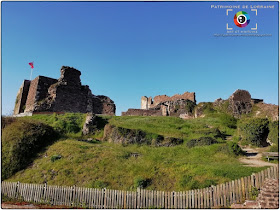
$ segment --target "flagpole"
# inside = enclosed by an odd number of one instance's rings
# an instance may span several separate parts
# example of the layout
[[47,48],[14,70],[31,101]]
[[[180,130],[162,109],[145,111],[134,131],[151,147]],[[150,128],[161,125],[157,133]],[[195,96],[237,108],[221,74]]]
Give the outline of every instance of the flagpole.
[[33,68],[31,68],[30,80],[30,82],[32,78],[32,74]]

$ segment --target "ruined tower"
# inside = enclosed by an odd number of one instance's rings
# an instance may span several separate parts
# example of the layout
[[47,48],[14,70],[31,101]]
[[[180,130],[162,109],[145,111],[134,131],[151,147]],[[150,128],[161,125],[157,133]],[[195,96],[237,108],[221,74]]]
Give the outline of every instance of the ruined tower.
[[81,72],[73,67],[63,66],[60,71],[61,74],[59,80],[42,76],[37,77],[31,81],[25,80],[18,93],[14,113],[16,115],[22,113],[63,112],[78,112],[83,113],[92,112],[96,114],[101,114],[114,115],[115,113],[116,107],[113,101],[109,97],[101,95],[93,95],[88,85],[82,85],[80,78]]

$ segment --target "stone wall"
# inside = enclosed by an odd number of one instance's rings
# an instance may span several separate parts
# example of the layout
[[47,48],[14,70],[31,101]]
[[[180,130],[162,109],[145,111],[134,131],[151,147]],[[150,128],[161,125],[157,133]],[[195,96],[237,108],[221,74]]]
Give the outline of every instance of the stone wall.
[[[187,115],[189,117],[187,118],[192,118],[193,114],[193,110],[196,104],[195,101],[195,95],[196,94],[187,92],[179,96],[178,94],[171,97],[165,96],[167,95],[161,96],[155,96],[156,102],[153,102],[151,97],[147,98],[148,97],[144,96],[141,98],[141,109],[130,109],[129,108],[127,112],[122,112],[122,116],[173,116],[180,117],[180,116],[185,119]],[[190,94],[192,100],[186,99],[182,99],[181,97],[185,98],[189,98]]]
[[229,98],[229,110],[232,112],[235,117],[238,117],[243,114],[248,114],[252,111],[251,96],[249,92],[245,90],[243,90],[237,89]]
[[53,112],[77,112],[86,113],[92,110],[87,110],[88,106],[88,96],[91,92],[88,86],[82,86],[80,79],[81,72],[71,67],[62,66],[61,71],[61,75],[57,82],[48,87],[47,93],[43,99],[42,103],[39,103],[34,110],[36,112],[48,111]]
[[49,93],[48,97],[43,103],[36,107],[35,111],[43,111],[62,112],[60,111],[69,112],[79,112],[84,113],[89,112],[92,110],[87,110],[88,106],[88,94],[90,91],[88,86],[80,86],[80,87],[73,85],[67,85],[59,82],[49,88]]
[[263,186],[260,191],[260,193],[257,199],[262,209],[278,209],[279,207],[279,180],[277,179],[266,179]]
[[[78,112],[83,113],[92,112],[96,114],[103,114],[114,115],[116,108],[114,103],[109,97],[105,96],[94,96],[90,90],[89,86],[85,85],[81,85],[80,77],[81,73],[80,71],[71,67],[66,66],[62,66],[61,71],[61,75],[58,80],[46,77],[40,76],[31,81],[25,106],[26,106],[24,112],[27,113],[29,112],[34,113],[38,112],[42,113],[57,112]],[[18,110],[17,104],[16,106],[17,110]]]
[[109,97],[102,95],[92,96],[93,109],[93,113],[102,114],[102,113],[106,113],[108,115],[115,115],[116,107],[114,103]]
[[154,97],[154,99],[151,97],[149,97],[149,98],[145,96],[141,97],[141,109],[148,109],[156,107],[158,104],[169,101],[175,101],[183,99],[192,101],[195,103],[196,103],[195,94],[194,92],[186,92],[182,94],[176,94],[170,97],[166,95],[159,95]]
[[122,116],[162,116],[162,112],[161,110],[149,109],[151,110],[139,109],[128,109],[128,111],[124,112],[122,112]]
[[14,115],[16,115],[24,112],[26,102],[27,98],[30,85],[30,81],[28,80],[24,80],[24,81],[21,86],[17,94],[15,106],[14,111]]
[[188,100],[192,101],[196,103],[195,94],[194,92],[186,92],[184,93],[180,95],[181,94],[176,94],[170,97],[166,95],[162,95],[156,96],[154,98],[154,102],[153,100],[154,106],[155,106],[160,103],[168,101],[174,101],[182,99]]
[[37,106],[45,99],[48,93],[48,88],[53,84],[57,82],[57,80],[55,79],[50,78],[42,76],[38,76],[33,80],[31,82],[29,90],[27,99],[26,104],[25,112],[31,112],[35,111],[36,107]]
[[183,143],[183,140],[181,139],[170,137],[166,137],[159,135],[156,136],[158,137],[151,137],[151,133],[146,133],[145,131],[134,129],[130,129],[121,127],[117,127],[113,125],[109,124],[106,124],[104,128],[104,132],[103,141],[107,141],[112,143],[116,143],[125,145],[132,144],[141,144],[157,146],[163,146],[168,147],[178,145]]
[[32,112],[34,110],[35,98],[37,92],[37,88],[39,79],[39,77],[36,77],[35,79],[31,81],[29,90],[27,99],[26,103],[26,107],[24,111],[25,112]]

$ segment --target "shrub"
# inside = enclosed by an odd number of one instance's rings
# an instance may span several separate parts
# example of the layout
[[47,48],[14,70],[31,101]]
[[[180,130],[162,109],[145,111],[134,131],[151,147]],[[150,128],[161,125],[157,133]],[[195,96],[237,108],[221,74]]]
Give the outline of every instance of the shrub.
[[258,188],[251,186],[251,189],[249,191],[250,197],[254,200],[256,200],[257,196],[258,198],[259,192]]
[[201,137],[198,139],[193,139],[187,142],[187,147],[191,148],[196,146],[200,146],[211,145],[219,142],[216,141],[216,140],[211,137]]
[[233,154],[237,156],[240,155],[244,155],[245,153],[237,143],[233,142],[229,142],[227,143],[229,150],[229,151],[232,155]]
[[245,153],[237,143],[233,142],[228,142],[225,144],[220,146],[222,147],[219,147],[218,152],[221,152],[225,154],[229,154],[235,156],[244,155]]
[[54,162],[57,160],[61,159],[61,155],[54,155],[51,157],[51,161]]
[[250,118],[244,120],[238,124],[239,131],[241,135],[242,141],[248,144],[251,144],[259,147],[260,146],[267,146],[267,142],[266,141],[268,134],[269,131],[268,126],[269,122],[268,119],[264,118]]
[[40,122],[28,120],[17,120],[17,121],[4,128],[2,134],[2,179],[6,179],[12,175],[16,172],[28,166],[36,154],[38,152],[45,146],[53,142],[57,138],[57,134],[55,132],[51,127]]
[[79,113],[75,113],[57,114],[55,113],[51,115],[36,115],[32,116],[32,119],[37,120],[38,120],[49,125],[53,127],[55,131],[59,132],[61,134],[68,134],[73,133],[75,134],[81,132],[84,124],[86,115],[84,114]]
[[146,179],[141,177],[136,177],[134,180],[134,186],[137,188],[145,188],[149,185],[151,181],[150,179]]
[[220,120],[222,124],[230,128],[236,129],[237,125],[237,119],[232,116],[228,114],[221,114],[220,116]]
[[278,146],[279,138],[279,121],[272,121],[274,122],[270,122],[269,125],[269,132],[268,139],[274,144]]
[[17,120],[17,118],[13,117],[3,117],[2,115],[1,120],[1,129],[3,129],[7,126],[11,124]]
[[196,105],[193,101],[188,100],[186,103],[185,108],[186,111],[190,113],[193,113],[193,111]]
[[213,107],[213,103],[209,102],[205,102],[204,104],[203,102],[202,109],[204,114],[206,114],[215,113],[216,111]]
[[279,121],[274,121],[269,123],[269,133],[268,138],[273,145],[271,146],[270,151],[271,152],[279,152]]

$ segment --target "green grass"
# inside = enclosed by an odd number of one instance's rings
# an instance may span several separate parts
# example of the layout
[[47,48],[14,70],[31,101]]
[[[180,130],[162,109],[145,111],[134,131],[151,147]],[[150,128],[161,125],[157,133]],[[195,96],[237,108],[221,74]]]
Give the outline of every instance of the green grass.
[[217,128],[224,135],[234,135],[235,129],[228,126],[228,124],[224,123],[224,114],[214,113],[202,118],[200,118],[185,120],[175,117],[152,117],[130,116],[114,117],[109,120],[110,124],[117,126],[131,129],[135,129],[142,130],[149,133],[153,133],[171,137],[180,138],[186,140],[208,136],[217,138]]
[[[76,141],[77,138],[89,138],[81,136],[81,131],[86,115],[77,113],[67,113],[63,115],[38,115],[22,118],[22,120],[31,120],[45,123],[61,134],[61,139],[48,147],[43,151],[38,150],[39,154],[34,153],[36,159],[27,167],[11,176],[7,181],[17,181],[29,183],[42,183],[46,182],[50,185],[73,185],[86,187],[119,189],[120,190],[134,190],[138,187],[155,190],[176,191],[202,188],[250,175],[263,169],[243,166],[236,155],[242,153],[235,143],[224,141],[225,136],[231,136],[236,134],[238,122],[227,114],[211,110],[202,118],[184,120],[174,117],[155,117],[127,116],[117,117],[99,116],[98,131],[90,137],[101,140],[103,136],[104,126],[108,122],[113,125],[124,128],[141,130],[153,136],[162,135],[166,137],[173,137],[185,140],[182,145],[170,147],[157,147],[145,145],[123,145],[93,140],[89,142]],[[217,144],[206,146],[196,146],[192,148],[187,147],[187,141],[200,138],[210,137],[217,140]],[[3,131],[15,122],[6,119]],[[234,142],[239,140],[239,136],[234,136]],[[136,153],[136,157],[130,155]]]
[[2,164],[1,170],[2,174],[1,173],[2,180],[9,177],[16,172],[24,168],[30,164],[35,156],[37,152],[41,151],[44,147],[53,143],[58,137],[57,133],[53,129],[53,128],[43,123],[34,120],[28,119],[20,119],[6,126],[2,131],[2,152],[1,156]]
[[58,132],[62,135],[65,135],[69,137],[77,137],[81,136],[82,132],[82,128],[85,121],[86,115],[87,114],[79,113],[73,113],[57,114],[55,113],[51,115],[41,114],[34,115],[30,117],[23,117],[23,119],[30,119],[39,121],[48,125],[54,128],[54,130]]
[[[46,182],[50,185],[74,185],[88,187],[105,187],[113,189],[130,190],[135,190],[138,185],[145,185],[146,189],[163,190],[169,191],[174,190],[178,191],[205,187],[225,182],[231,180],[250,175],[263,169],[264,168],[254,168],[242,166],[237,157],[228,152],[225,148],[225,144],[217,144],[208,146],[196,147],[190,149],[183,145],[172,147],[157,147],[132,145],[126,146],[106,142],[96,143],[88,143],[69,139],[59,141],[50,146],[45,152],[41,153],[31,166],[24,170],[18,172],[6,181],[17,181],[31,183],[42,183]],[[61,158],[52,162],[52,156],[61,156]],[[133,157],[129,155],[132,153],[138,153],[139,157]]]

